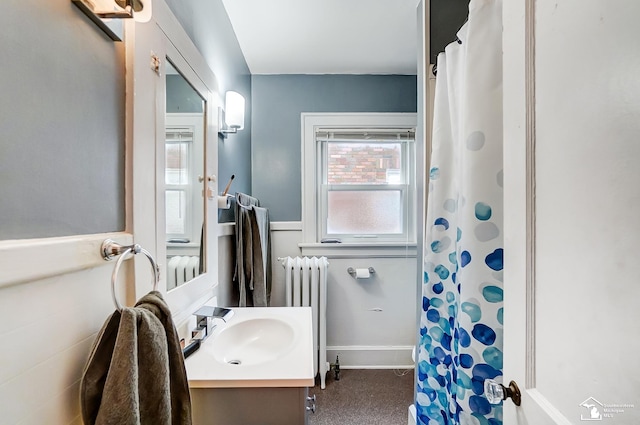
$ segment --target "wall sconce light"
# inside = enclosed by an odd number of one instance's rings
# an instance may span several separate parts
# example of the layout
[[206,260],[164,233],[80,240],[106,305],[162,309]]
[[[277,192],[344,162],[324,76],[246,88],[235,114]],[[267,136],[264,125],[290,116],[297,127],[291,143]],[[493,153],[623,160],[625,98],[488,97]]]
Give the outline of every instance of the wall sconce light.
[[146,22],[150,20],[152,9],[152,0],[70,0],[114,41],[122,41],[123,37],[123,25],[121,20],[133,18],[139,22]]
[[229,133],[236,133],[244,128],[245,99],[242,95],[234,91],[227,91],[225,95],[225,107],[220,109],[219,135],[226,138]]

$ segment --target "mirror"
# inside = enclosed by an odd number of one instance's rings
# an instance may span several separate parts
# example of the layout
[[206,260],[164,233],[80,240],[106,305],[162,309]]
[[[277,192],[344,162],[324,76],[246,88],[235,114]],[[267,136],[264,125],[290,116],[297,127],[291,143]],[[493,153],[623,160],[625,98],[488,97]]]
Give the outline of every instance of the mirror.
[[166,99],[165,124],[165,194],[167,290],[171,290],[188,282],[206,271],[205,256],[205,204],[204,200],[205,186],[205,101],[167,57],[165,64]]

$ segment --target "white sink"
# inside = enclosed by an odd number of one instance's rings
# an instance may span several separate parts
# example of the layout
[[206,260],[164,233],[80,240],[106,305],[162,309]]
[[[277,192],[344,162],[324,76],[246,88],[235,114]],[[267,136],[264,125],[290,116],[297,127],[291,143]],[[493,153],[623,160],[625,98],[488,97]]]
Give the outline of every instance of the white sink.
[[290,324],[279,318],[264,317],[251,319],[235,323],[231,320],[228,326],[224,327],[219,333],[212,335],[212,352],[215,359],[219,362],[239,366],[253,365],[270,362],[280,357],[288,352],[293,344],[295,335],[294,329]]
[[234,315],[227,323],[216,321],[217,327],[196,352],[184,361],[190,388],[282,387],[308,387],[314,385],[313,346],[311,309],[307,307],[273,307],[241,308],[233,307]]

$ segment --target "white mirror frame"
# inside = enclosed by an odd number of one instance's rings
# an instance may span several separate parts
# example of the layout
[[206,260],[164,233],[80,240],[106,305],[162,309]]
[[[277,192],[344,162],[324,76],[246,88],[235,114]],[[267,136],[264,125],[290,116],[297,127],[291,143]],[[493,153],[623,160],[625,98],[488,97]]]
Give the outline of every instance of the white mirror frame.
[[[127,135],[128,143],[127,154],[132,158],[131,167],[126,174],[128,191],[127,200],[132,209],[127,227],[133,230],[134,240],[144,247],[149,247],[160,266],[161,273],[159,288],[171,308],[174,321],[179,329],[191,316],[196,309],[215,294],[218,278],[217,200],[215,196],[218,192],[217,171],[217,139],[218,127],[216,111],[219,105],[217,82],[215,76],[166,4],[162,2],[155,2],[152,19],[147,23],[130,22],[126,28],[127,80]],[[187,283],[171,291],[166,291],[166,248],[165,225],[164,186],[158,179],[164,179],[165,109],[166,83],[164,73],[165,61],[167,57],[197,91],[206,102],[205,113],[206,122],[205,137],[205,176],[214,178],[206,183],[213,198],[206,197],[206,272]],[[149,272],[143,267],[135,267],[136,282],[135,297],[140,297],[149,291]],[[151,64],[158,58],[159,67],[156,73]]]

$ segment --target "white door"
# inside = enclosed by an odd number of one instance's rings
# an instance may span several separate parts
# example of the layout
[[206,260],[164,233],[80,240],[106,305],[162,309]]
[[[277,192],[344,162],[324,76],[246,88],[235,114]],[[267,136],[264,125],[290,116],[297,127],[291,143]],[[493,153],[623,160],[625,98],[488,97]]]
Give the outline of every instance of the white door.
[[504,425],[579,424],[593,422],[631,425],[640,424],[640,6],[637,0],[505,0],[503,4],[504,34],[504,79],[505,301],[505,383],[515,379],[522,393],[522,405],[517,409],[511,401],[504,401]]

